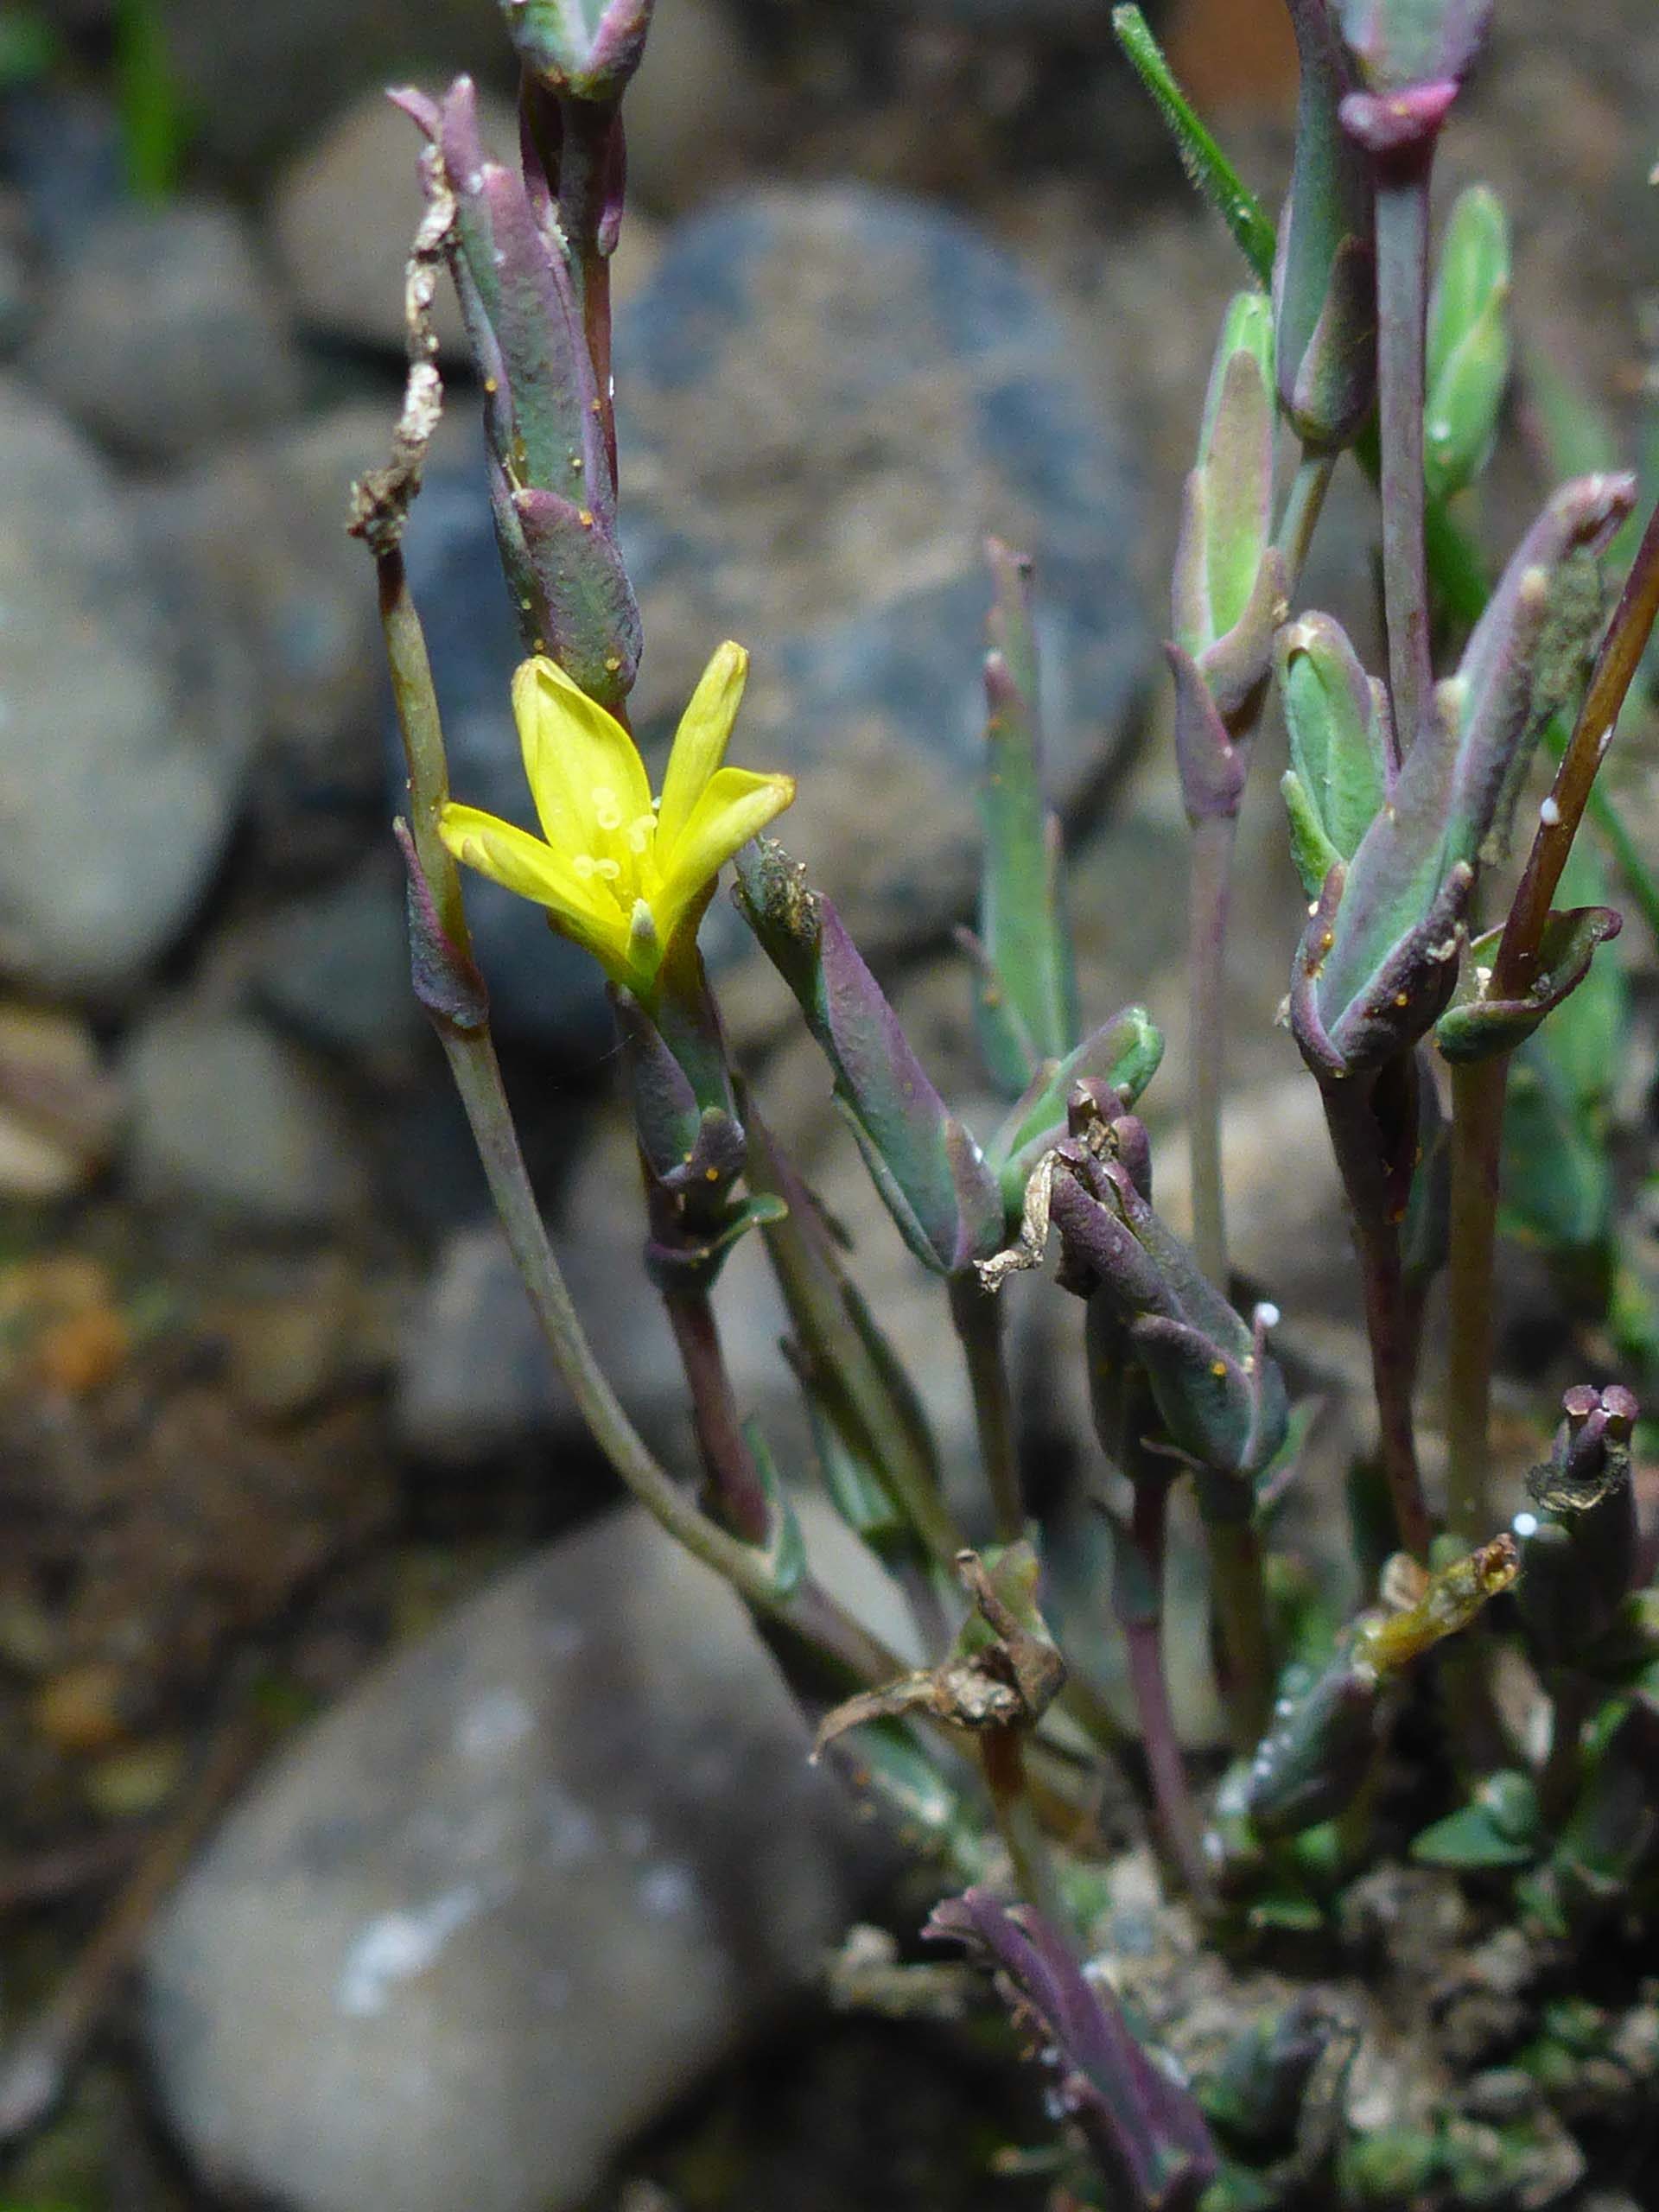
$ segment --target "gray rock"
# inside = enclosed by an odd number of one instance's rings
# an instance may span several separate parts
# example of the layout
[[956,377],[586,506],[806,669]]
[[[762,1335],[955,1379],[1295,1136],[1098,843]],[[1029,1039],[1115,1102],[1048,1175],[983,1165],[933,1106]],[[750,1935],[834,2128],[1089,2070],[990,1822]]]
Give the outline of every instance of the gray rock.
[[971,226],[920,202],[850,187],[750,193],[682,225],[618,327],[617,360],[624,450],[637,454],[622,530],[645,614],[647,661],[631,704],[645,739],[667,734],[714,643],[734,635],[754,655],[736,757],[802,778],[783,836],[834,895],[867,953],[938,933],[971,902],[979,844],[973,789],[983,728],[984,535],[993,530],[1036,558],[1051,784],[1062,807],[1074,807],[1110,767],[1146,668],[1147,634],[1126,564],[1139,509],[1117,423],[1099,418],[1058,308]]
[[851,1892],[833,1788],[806,1764],[804,1729],[740,1608],[715,1579],[632,1511],[590,1529],[514,1572],[385,1670],[296,1744],[221,1832],[165,1911],[149,1947],[145,2003],[149,2044],[166,2109],[196,2160],[219,2184],[254,2189],[297,2212],[546,2212],[594,2186],[611,2151],[726,2052],[788,1989],[808,1978],[842,1924]]
[[213,585],[147,537],[105,466],[55,410],[22,386],[0,380],[0,480],[7,489],[0,524],[0,785],[6,817],[0,851],[0,969],[45,994],[109,997],[128,987],[183,928],[219,856],[230,825],[253,734],[248,671],[219,624]]
[[105,214],[80,237],[60,269],[50,299],[26,351],[30,372],[87,428],[123,452],[151,460],[175,460],[230,433],[266,424],[293,409],[300,397],[297,362],[242,218],[216,203],[180,201],[157,209],[122,207]]
[[343,1108],[305,1055],[246,1019],[179,1008],[165,1012],[141,1027],[129,1044],[124,1069],[131,1102],[129,1171],[137,1195],[156,1204],[187,1203],[230,1221],[279,1230],[303,1230],[324,1224],[352,1209],[364,1195],[364,1173]]
[[[425,205],[416,166],[423,140],[415,127],[377,88],[365,91],[335,117],[290,164],[277,184],[270,212],[273,235],[296,314],[303,323],[333,336],[404,354],[405,264]],[[453,288],[446,280],[435,302],[435,321],[445,359],[467,359],[466,345]],[[507,104],[488,99],[480,104],[483,143],[511,150],[516,141],[517,120]]]
[[192,108],[194,146],[251,187],[264,186],[296,149],[313,137],[326,115],[353,95],[411,81],[431,86],[463,68],[505,93],[513,81],[512,54],[496,7],[480,7],[477,0],[283,0],[282,7],[226,7],[221,0],[167,0],[168,54]]
[[[386,814],[378,718],[386,681],[371,563],[344,527],[350,482],[385,459],[392,416],[389,404],[362,400],[217,449],[192,470],[143,490],[141,505],[156,535],[182,547],[217,579],[258,678],[261,738],[248,797],[261,858],[280,872],[311,874],[339,867],[360,849],[365,819],[383,825]],[[460,420],[442,435],[459,442],[470,427]]]
[[260,927],[254,955],[254,987],[264,1006],[280,1021],[318,1046],[371,1062],[399,1053],[419,1031],[419,1013],[410,988],[403,869],[389,846],[346,878],[307,894],[271,914]]
[[742,168],[766,110],[755,69],[754,41],[738,23],[730,0],[676,0],[654,14],[644,59],[626,96],[628,181],[631,203],[671,217],[694,207]]

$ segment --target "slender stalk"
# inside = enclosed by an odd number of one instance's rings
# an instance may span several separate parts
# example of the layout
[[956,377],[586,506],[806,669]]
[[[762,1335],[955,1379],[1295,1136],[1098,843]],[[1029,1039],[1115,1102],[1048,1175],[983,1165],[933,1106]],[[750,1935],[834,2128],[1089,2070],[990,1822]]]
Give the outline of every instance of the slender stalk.
[[1417,1461],[1411,1399],[1416,1361],[1410,1302],[1403,1279],[1398,1228],[1379,1154],[1382,1136],[1372,1103],[1379,1077],[1349,1077],[1321,1082],[1321,1093],[1332,1145],[1348,1199],[1360,1262],[1382,1461],[1402,1546],[1426,1566],[1432,1529]]
[[[1251,1755],[1267,1731],[1272,1707],[1275,1673],[1260,1543],[1249,1512],[1249,1491],[1242,1483],[1199,1477],[1198,1491],[1211,1565],[1211,1587],[1217,1632],[1219,1682],[1234,1750],[1241,1758]],[[1222,1492],[1236,1492],[1247,1509],[1240,1514],[1234,1498]]]
[[699,1448],[709,1479],[710,1504],[717,1517],[734,1534],[750,1544],[765,1544],[769,1532],[769,1510],[765,1491],[742,1432],[712,1303],[705,1289],[665,1294],[664,1300],[688,1386]]
[[1164,1562],[1169,1479],[1143,1473],[1134,1484],[1131,1517],[1127,1527],[1115,1521],[1114,1603],[1125,1637],[1130,1682],[1157,1818],[1170,1857],[1192,1896],[1202,1898],[1211,1887],[1199,1842],[1199,1826],[1174,1725],[1162,1654]]
[[1584,1727],[1597,1703],[1597,1692],[1587,1678],[1571,1669],[1557,1669],[1549,1684],[1552,1699],[1552,1732],[1548,1751],[1539,1783],[1539,1806],[1547,1833],[1557,1830],[1573,1808],[1582,1777],[1582,1738]]
[[1495,1247],[1508,1065],[1507,1055],[1453,1068],[1450,1187],[1449,1319],[1446,1421],[1449,1459],[1448,1527],[1471,1548],[1491,1534],[1488,1445],[1492,1360],[1495,1343]]
[[1193,823],[1189,883],[1189,1135],[1194,1251],[1202,1271],[1225,1294],[1229,1280],[1221,1135],[1225,1052],[1225,950],[1236,815],[1216,815]]
[[1384,596],[1395,721],[1402,753],[1410,750],[1426,711],[1432,684],[1425,523],[1424,420],[1429,179],[1433,143],[1377,162],[1376,201],[1378,320],[1378,377]]
[[[1194,1251],[1204,1273],[1225,1294],[1229,1283],[1221,1129],[1225,1082],[1226,1014],[1225,955],[1237,817],[1215,814],[1194,822],[1190,868],[1188,951],[1189,1048],[1188,1116]],[[1287,591],[1294,591],[1319,521],[1335,465],[1335,455],[1311,453],[1305,448],[1289,488],[1274,543],[1285,557]],[[1266,696],[1262,690],[1249,701],[1231,735],[1235,745],[1248,755],[1259,729]]]
[[1075,1946],[1076,1932],[1055,1874],[1052,1857],[1026,1779],[1021,1735],[1016,1728],[990,1730],[978,1739],[984,1777],[998,1827],[1021,1900],[1035,1908],[1062,1938]]
[[1336,465],[1336,454],[1314,451],[1304,447],[1287,493],[1275,542],[1286,562],[1287,589],[1294,592],[1300,580],[1325,500]]
[[983,1291],[971,1274],[961,1274],[950,1280],[950,1305],[953,1323],[962,1345],[969,1381],[982,1459],[989,1491],[996,1535],[1002,1542],[1016,1541],[1025,1532],[1026,1516],[1020,1481],[1013,1401],[1003,1351],[1000,1302],[995,1294]]

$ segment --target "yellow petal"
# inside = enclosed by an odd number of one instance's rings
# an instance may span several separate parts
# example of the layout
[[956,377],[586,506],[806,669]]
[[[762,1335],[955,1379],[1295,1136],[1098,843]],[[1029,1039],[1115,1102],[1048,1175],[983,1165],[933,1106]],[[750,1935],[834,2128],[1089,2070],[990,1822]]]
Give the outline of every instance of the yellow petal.
[[604,789],[613,795],[619,820],[626,823],[650,810],[649,780],[632,739],[613,715],[586,696],[558,664],[543,656],[521,663],[513,677],[512,700],[526,773],[543,832],[551,845],[569,855],[598,849],[601,833],[594,794]]
[[680,837],[665,850],[659,833],[658,856],[662,878],[660,890],[653,903],[664,944],[683,913],[703,887],[731,856],[791,803],[796,790],[792,778],[724,767],[711,776]]
[[699,681],[678,726],[665,773],[658,824],[658,838],[670,847],[681,836],[710,780],[721,766],[747,680],[749,657],[743,647],[728,640],[717,649]]
[[617,934],[620,920],[614,904],[584,886],[563,857],[543,841],[486,811],[449,801],[441,810],[437,826],[444,845],[456,859],[511,891],[545,906],[587,930]]

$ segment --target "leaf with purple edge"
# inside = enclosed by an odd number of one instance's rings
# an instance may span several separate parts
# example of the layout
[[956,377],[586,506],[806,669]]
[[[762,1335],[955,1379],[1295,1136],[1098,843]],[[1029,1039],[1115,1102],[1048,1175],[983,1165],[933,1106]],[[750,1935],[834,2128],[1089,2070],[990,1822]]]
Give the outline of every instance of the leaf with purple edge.
[[1530,987],[1522,999],[1492,1000],[1486,990],[1503,932],[1501,926],[1471,942],[1456,994],[1436,1025],[1436,1037],[1442,1057],[1457,1065],[1512,1052],[1587,978],[1596,948],[1619,934],[1623,917],[1605,906],[1551,912],[1546,924]]
[[1056,2101],[1084,2136],[1109,2181],[1138,2212],[1191,2212],[1219,2170],[1219,2158],[1197,2100],[1167,2063],[1152,2056],[1133,2033],[1110,1988],[1086,1975],[1048,1924],[1028,1905],[1007,1909],[985,1889],[973,1888],[936,1908],[923,1934],[931,1940],[959,1942],[988,1960],[997,1970],[997,1985],[1018,2026],[1053,2059]]

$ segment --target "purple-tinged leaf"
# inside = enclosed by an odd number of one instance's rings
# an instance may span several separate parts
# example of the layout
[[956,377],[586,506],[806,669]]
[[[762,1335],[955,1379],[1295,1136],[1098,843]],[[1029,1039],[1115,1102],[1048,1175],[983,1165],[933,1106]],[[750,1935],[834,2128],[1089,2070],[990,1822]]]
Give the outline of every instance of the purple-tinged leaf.
[[1586,978],[1596,948],[1619,934],[1623,918],[1610,907],[1596,906],[1552,912],[1547,922],[1530,986],[1523,997],[1498,999],[1490,995],[1489,985],[1503,931],[1501,925],[1471,943],[1456,995],[1435,1027],[1441,1056],[1455,1065],[1513,1052]]
[[1134,2212],[1192,2212],[1220,2165],[1198,2103],[1170,2065],[1150,2055],[1132,2032],[1110,1988],[1086,1976],[1047,1923],[1030,1907],[1007,1908],[986,1890],[976,1888],[937,1907],[924,1932],[929,1939],[960,1942],[994,1964],[999,1988],[1018,2025],[1054,2066],[1056,2101],[1084,2137],[1107,2178]]

